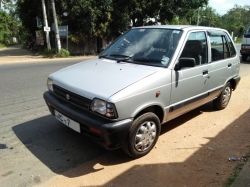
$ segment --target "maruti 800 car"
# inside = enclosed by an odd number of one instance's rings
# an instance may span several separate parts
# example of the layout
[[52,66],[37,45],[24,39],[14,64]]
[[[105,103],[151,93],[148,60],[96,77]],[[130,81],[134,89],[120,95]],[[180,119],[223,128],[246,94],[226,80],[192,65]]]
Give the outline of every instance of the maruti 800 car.
[[173,25],[158,25],[132,28],[116,40],[96,58],[76,64],[58,71],[50,75],[47,82],[48,91],[44,93],[44,98],[52,114],[61,122],[78,132],[84,134],[105,148],[110,150],[122,147],[125,152],[132,157],[136,158],[146,155],[155,145],[160,134],[162,124],[208,102],[212,101],[215,109],[224,109],[228,104],[233,90],[235,90],[240,80],[239,71],[240,60],[231,37],[226,30],[206,27]]

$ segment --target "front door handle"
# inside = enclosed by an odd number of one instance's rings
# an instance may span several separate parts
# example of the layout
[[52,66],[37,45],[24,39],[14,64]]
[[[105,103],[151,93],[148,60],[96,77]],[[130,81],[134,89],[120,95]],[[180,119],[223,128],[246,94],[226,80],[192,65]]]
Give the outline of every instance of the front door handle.
[[204,75],[208,74],[208,70],[203,70],[202,74]]
[[231,67],[233,65],[230,63],[229,62],[228,67]]

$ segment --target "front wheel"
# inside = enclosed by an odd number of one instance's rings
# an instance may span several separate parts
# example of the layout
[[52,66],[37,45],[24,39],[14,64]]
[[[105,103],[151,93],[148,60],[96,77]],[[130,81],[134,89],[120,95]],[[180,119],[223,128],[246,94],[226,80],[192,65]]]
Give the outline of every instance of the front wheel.
[[228,104],[230,100],[232,92],[232,88],[230,83],[228,82],[224,88],[221,93],[217,98],[213,100],[213,104],[216,109],[221,110],[225,108],[226,108],[226,107]]
[[242,54],[242,61],[246,61],[248,57],[248,55],[244,54]]
[[123,150],[130,156],[134,158],[138,158],[143,156],[149,153],[157,142],[160,133],[161,127],[159,118],[153,113],[149,112],[142,115],[135,119],[126,138],[124,143]]

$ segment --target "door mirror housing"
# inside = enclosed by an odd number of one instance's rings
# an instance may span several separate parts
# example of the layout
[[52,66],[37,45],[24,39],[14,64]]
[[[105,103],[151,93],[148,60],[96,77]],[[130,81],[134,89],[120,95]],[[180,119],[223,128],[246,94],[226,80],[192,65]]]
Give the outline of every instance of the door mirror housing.
[[103,47],[101,48],[100,49],[100,53],[101,53],[106,49]]
[[195,65],[195,59],[193,58],[180,58],[178,63],[176,64],[174,69],[177,71],[183,68],[190,67],[194,67]]

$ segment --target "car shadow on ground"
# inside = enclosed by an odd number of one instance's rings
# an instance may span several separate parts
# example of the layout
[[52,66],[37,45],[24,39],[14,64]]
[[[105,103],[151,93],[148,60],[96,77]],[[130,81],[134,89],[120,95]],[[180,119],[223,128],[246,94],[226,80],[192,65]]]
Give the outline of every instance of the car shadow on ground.
[[[66,171],[77,166],[95,159],[99,162],[98,157],[105,155],[105,160],[100,164],[107,165],[115,165],[131,161],[132,159],[124,153],[122,149],[118,149],[110,151],[104,149],[90,140],[86,137],[72,130],[65,126],[55,119],[53,115],[49,115],[43,117],[14,126],[13,129],[14,132],[21,142],[25,145],[27,149],[43,163],[54,172],[58,174],[65,174],[65,170]],[[161,134],[165,133],[192,119],[201,114],[200,108],[198,108],[185,114],[178,118],[172,120],[166,124],[163,125]],[[82,170],[81,173],[70,173],[68,177],[76,177],[84,175],[90,173],[98,171],[92,168],[88,170]]]
[[[14,132],[21,142],[25,145],[27,149],[43,163],[55,173],[60,174],[76,166],[97,158],[102,155],[107,154],[107,157],[111,160],[107,163],[110,165],[114,165],[119,163],[126,162],[131,159],[125,155],[121,149],[110,151],[104,149],[90,140],[86,137],[76,132],[65,126],[54,118],[51,114],[40,118],[17,125],[12,128]],[[81,173],[81,175],[88,174],[86,173]],[[117,157],[120,159],[113,159]]]
[[[250,141],[245,137],[249,137],[250,131],[250,127],[248,122],[250,119],[250,109],[231,123],[217,135],[213,137],[202,137],[205,139],[209,139],[208,143],[200,145],[198,150],[193,153],[192,155],[182,162],[174,162],[151,164],[136,164],[131,167],[122,173],[117,174],[112,180],[107,181],[101,185],[80,185],[83,186],[140,186],[204,186],[208,187],[223,186],[229,186],[231,181],[227,181],[230,176],[234,172],[234,168],[238,165],[244,165],[245,161],[229,161],[228,158],[234,156],[237,158],[241,158],[247,154],[249,154],[250,148]],[[167,124],[174,127],[164,128],[164,132],[170,130],[183,123],[177,120],[173,120],[171,124]],[[184,116],[188,121],[197,115],[199,111],[193,111],[184,115]],[[65,173],[75,173],[84,170],[84,165],[82,165],[75,169]],[[191,148],[181,148],[177,146],[176,150],[168,150],[170,151],[174,151],[181,154],[181,150],[186,151]],[[111,160],[106,158],[106,162],[101,159],[100,164],[108,164]],[[146,157],[160,157],[162,156],[150,153]],[[164,157],[168,157],[168,153],[164,153]],[[195,137],[195,132],[191,135]],[[243,184],[243,186],[248,184]]]

